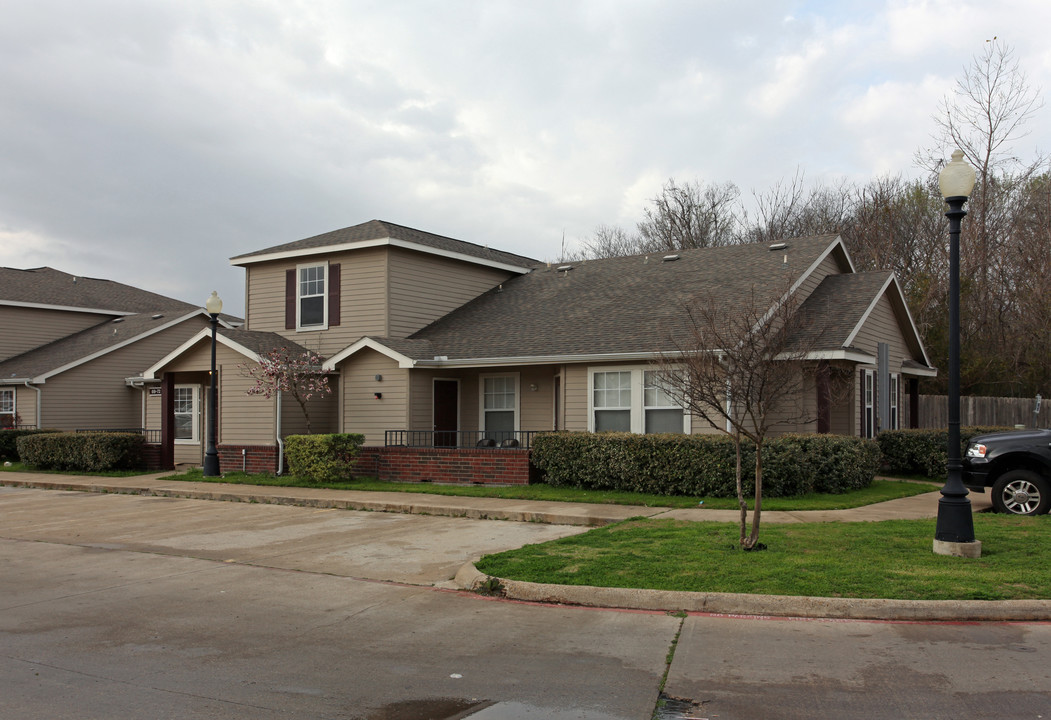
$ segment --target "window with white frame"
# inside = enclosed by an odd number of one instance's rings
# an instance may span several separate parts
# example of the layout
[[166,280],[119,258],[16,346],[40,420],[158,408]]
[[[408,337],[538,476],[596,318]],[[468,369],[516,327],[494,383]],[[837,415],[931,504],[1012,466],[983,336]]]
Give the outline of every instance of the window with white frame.
[[900,429],[899,398],[899,375],[891,373],[889,380],[889,390],[890,416],[887,429]]
[[518,427],[517,413],[518,409],[517,396],[518,374],[495,376],[482,376],[481,410],[482,416],[482,429],[487,437],[500,440],[512,438]]
[[594,372],[592,376],[593,420],[593,431],[598,432],[609,431],[630,432],[632,428],[632,412],[631,371],[605,371],[603,372]]
[[325,329],[327,324],[326,281],[327,271],[327,263],[297,266],[297,327],[301,329]]
[[609,431],[644,433],[690,433],[690,419],[676,399],[659,372],[641,367],[627,368],[589,368],[589,429],[596,432]]
[[863,415],[862,419],[863,425],[862,437],[872,438],[875,434],[875,371],[871,370],[863,370]]
[[16,412],[15,399],[15,389],[0,389],[0,428],[12,428],[16,425],[15,416]]
[[177,385],[174,389],[174,417],[175,439],[176,443],[184,443],[191,444],[199,442],[199,385]]
[[684,415],[682,407],[675,399],[661,374],[655,371],[645,371],[643,395],[644,405],[644,427],[645,433],[682,433],[684,425]]

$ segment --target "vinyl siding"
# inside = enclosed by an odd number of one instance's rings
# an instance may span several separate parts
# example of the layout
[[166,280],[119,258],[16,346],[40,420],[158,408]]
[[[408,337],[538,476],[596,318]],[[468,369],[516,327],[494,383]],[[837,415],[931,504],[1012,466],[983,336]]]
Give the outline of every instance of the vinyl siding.
[[0,389],[13,389],[15,392],[15,410],[20,425],[36,425],[36,409],[37,393],[33,390],[22,385],[15,386],[7,385],[0,385]]
[[[384,431],[408,428],[410,396],[409,387],[409,370],[398,368],[395,361],[370,349],[365,349],[348,359],[341,367],[341,377],[342,423],[344,432],[365,434],[365,445],[383,445],[385,441]],[[381,400],[374,397],[376,392],[383,394]],[[382,376],[382,380],[377,382],[374,377],[378,374]]]
[[[246,317],[246,329],[279,333],[297,343],[328,357],[365,335],[384,336],[388,334],[387,313],[387,248],[379,247],[334,254],[278,261],[248,266],[246,280],[248,285]],[[285,330],[285,283],[286,271],[306,262],[324,262],[341,264],[340,303],[341,324],[322,331]]]
[[[877,356],[879,342],[887,342],[889,350],[889,371],[899,375],[899,411],[901,427],[907,427],[907,418],[908,404],[905,380],[900,371],[903,360],[913,357],[902,334],[890,301],[885,294],[879,300],[855,338],[853,345],[860,350]],[[862,421],[863,405],[860,398],[862,385],[861,369],[877,370],[877,365],[858,365],[853,374],[854,384],[852,398],[853,434],[859,434],[863,426]],[[878,396],[875,401],[878,415],[879,400]]]
[[[337,376],[330,376],[329,381],[331,392],[327,395],[310,398],[306,403],[311,425],[310,431],[315,434],[338,432],[339,390]],[[282,400],[282,436],[307,433],[306,419],[299,403],[286,392]]]
[[6,359],[53,341],[94,326],[111,318],[107,315],[69,311],[4,306],[0,308],[0,360]]
[[901,331],[889,299],[884,295],[879,300],[855,338],[853,345],[860,350],[876,355],[879,342],[885,342],[889,344],[891,372],[896,372],[904,359],[911,356]]
[[[243,374],[239,367],[249,362],[246,357],[219,343],[216,349],[216,362],[220,378],[219,416],[218,439],[221,444],[276,445],[275,435],[276,399],[248,395],[247,391],[256,382]],[[164,373],[174,373],[176,383],[200,383],[207,387],[207,374],[210,368],[210,341],[203,339],[163,368]]]
[[588,427],[588,366],[583,364],[566,365],[563,377],[563,382],[565,390],[565,429],[571,431],[586,431]]
[[426,255],[392,247],[389,256],[389,301],[390,313],[388,335],[392,337],[406,337],[510,278],[511,273],[431,255]]
[[205,319],[194,318],[70,369],[50,378],[40,386],[42,393],[41,420],[45,426],[67,430],[101,428],[139,428],[142,420],[141,389],[126,386],[125,378],[139,375],[144,369],[179,345],[206,325]]

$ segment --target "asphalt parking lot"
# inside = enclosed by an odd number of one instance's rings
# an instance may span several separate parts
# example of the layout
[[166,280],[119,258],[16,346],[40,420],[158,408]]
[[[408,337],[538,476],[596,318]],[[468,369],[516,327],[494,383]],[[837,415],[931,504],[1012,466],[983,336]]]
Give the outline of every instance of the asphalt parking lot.
[[449,581],[459,564],[487,552],[583,531],[583,527],[112,494],[0,488],[0,718],[345,718],[353,720],[452,719],[649,720],[664,676],[666,694],[679,699],[662,718],[772,719],[905,717],[926,718],[1036,718],[1047,713],[1051,689],[1051,626],[1040,622],[926,623],[817,620],[625,611],[510,602],[452,590]]

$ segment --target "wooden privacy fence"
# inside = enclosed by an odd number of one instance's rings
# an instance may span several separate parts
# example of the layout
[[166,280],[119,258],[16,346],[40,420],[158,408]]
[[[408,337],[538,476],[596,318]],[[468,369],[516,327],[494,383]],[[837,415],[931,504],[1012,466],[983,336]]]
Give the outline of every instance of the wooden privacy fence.
[[[1036,398],[976,397],[964,396],[960,398],[960,417],[962,426],[1009,426],[1022,425],[1026,427],[1051,427],[1051,401],[1047,398],[1042,399],[1038,416],[1034,414],[1036,403]],[[920,428],[943,428],[948,427],[947,396],[920,395],[918,416]]]

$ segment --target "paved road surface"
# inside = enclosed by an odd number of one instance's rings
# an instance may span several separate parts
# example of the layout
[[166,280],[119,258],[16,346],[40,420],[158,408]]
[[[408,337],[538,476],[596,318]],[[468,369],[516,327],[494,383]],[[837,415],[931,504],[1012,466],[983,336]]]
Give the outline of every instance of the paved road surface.
[[751,720],[806,718],[1051,718],[1051,627],[1046,624],[904,624],[723,618],[528,605],[487,599],[444,589],[459,563],[486,552],[582,531],[576,527],[115,495],[0,488],[0,718],[341,718],[367,720],[414,720],[418,718],[640,720],[651,718],[668,654],[681,630],[665,691],[698,704],[672,702],[667,716]]

